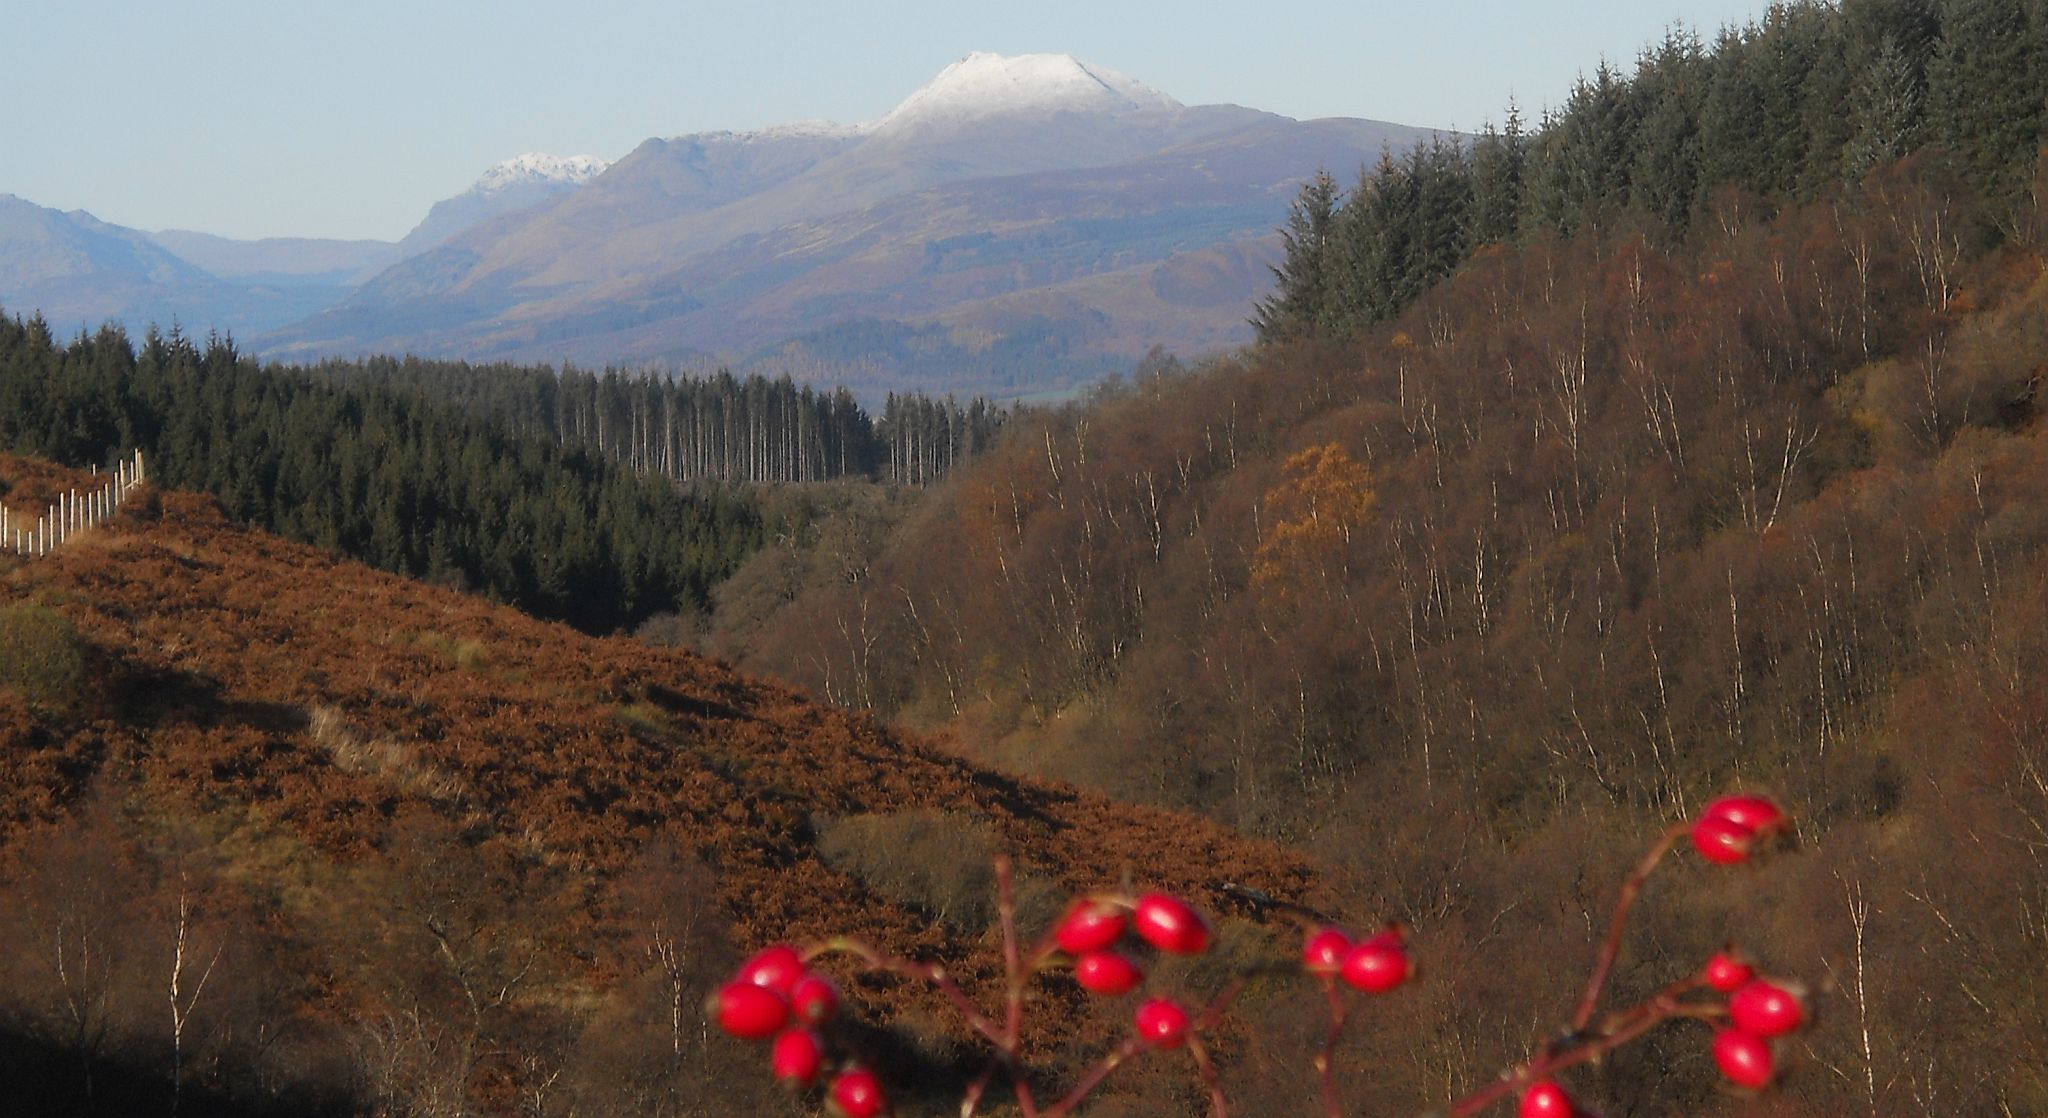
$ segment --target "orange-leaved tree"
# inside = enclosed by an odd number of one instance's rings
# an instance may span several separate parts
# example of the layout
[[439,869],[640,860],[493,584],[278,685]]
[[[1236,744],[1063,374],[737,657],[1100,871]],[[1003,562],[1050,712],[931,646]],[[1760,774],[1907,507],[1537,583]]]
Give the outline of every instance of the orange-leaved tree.
[[1352,458],[1341,445],[1333,442],[1310,447],[1290,457],[1283,466],[1284,479],[1267,494],[1265,504],[1269,517],[1256,550],[1251,571],[1254,586],[1282,600],[1290,600],[1312,580],[1320,582],[1345,573],[1355,531],[1364,524],[1378,501],[1366,466]]

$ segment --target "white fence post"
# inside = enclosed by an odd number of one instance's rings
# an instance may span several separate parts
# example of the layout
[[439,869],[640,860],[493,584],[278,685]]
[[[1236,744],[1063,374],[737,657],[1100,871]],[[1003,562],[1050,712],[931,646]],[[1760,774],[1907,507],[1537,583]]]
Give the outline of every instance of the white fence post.
[[140,449],[114,463],[105,475],[94,464],[90,474],[104,483],[84,491],[75,488],[60,492],[47,510],[30,526],[24,527],[24,518],[0,503],[0,551],[27,557],[45,557],[73,536],[112,519],[130,492],[144,483],[146,476],[144,454]]

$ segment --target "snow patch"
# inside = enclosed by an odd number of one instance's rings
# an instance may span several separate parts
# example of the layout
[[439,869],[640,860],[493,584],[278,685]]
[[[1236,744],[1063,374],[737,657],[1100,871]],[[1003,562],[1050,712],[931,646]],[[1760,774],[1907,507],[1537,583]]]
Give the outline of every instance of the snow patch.
[[605,170],[611,163],[588,155],[560,156],[543,153],[525,153],[495,164],[473,185],[472,190],[483,193],[491,193],[526,183],[580,185]]
[[862,131],[861,126],[850,126],[822,120],[808,120],[768,126],[746,131],[721,130],[701,132],[668,137],[672,141],[690,141],[709,144],[743,144],[808,139],[845,139],[859,136]]
[[1012,56],[977,51],[952,64],[867,129],[885,133],[910,127],[962,123],[999,115],[1023,112],[1080,112],[1112,114],[1146,110],[1172,110],[1184,107],[1177,100],[1121,72],[1085,63],[1068,54],[1033,54]]

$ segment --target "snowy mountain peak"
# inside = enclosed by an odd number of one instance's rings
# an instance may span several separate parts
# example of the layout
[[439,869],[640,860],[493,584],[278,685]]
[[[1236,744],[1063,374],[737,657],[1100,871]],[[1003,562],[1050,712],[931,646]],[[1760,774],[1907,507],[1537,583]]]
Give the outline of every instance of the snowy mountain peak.
[[559,156],[543,153],[526,153],[497,163],[487,170],[471,189],[488,194],[523,184],[551,184],[580,185],[605,170],[611,164],[588,155]]
[[891,132],[914,126],[960,123],[1024,111],[1114,113],[1142,110],[1170,110],[1182,107],[1179,102],[1123,73],[1083,62],[1067,54],[1032,54],[1012,56],[977,51],[952,64],[871,126],[877,132]]

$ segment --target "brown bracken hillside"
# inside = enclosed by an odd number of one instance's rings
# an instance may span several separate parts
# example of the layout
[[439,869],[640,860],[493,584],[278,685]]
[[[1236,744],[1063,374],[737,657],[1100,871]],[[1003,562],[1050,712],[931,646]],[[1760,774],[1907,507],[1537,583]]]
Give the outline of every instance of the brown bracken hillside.
[[[771,940],[853,932],[910,955],[945,959],[974,986],[996,972],[993,936],[959,934],[960,913],[985,915],[988,854],[1015,855],[1026,909],[1040,915],[1067,893],[1134,877],[1228,913],[1225,881],[1326,905],[1303,858],[1199,820],[978,768],[939,748],[688,653],[583,635],[452,590],[414,583],[229,523],[206,497],[145,489],[115,520],[40,561],[0,560],[0,624],[68,623],[82,668],[58,680],[56,697],[0,683],[0,854],[27,949],[7,963],[7,1025],[20,1051],[71,1049],[84,1068],[77,1090],[107,1092],[117,1064],[133,1073],[127,1090],[190,1092],[224,1108],[312,1101],[336,1111],[534,1112],[580,1090],[582,1112],[683,1112],[700,1090],[743,1110],[762,1069],[714,1074],[737,1055],[700,1028],[701,990],[740,952]],[[160,988],[175,975],[178,912],[192,925],[188,954],[234,959],[235,985],[200,989],[180,1038]],[[111,956],[94,1021],[78,1023],[76,983],[51,967],[68,928],[95,928]],[[22,514],[67,480],[45,464],[0,457],[0,496]],[[871,1020],[934,1008],[885,983],[855,989]],[[64,874],[112,885],[117,895],[88,912]],[[945,1055],[945,1029],[926,1028],[932,1042],[901,1060]],[[170,1040],[183,1067],[145,1073]]]

